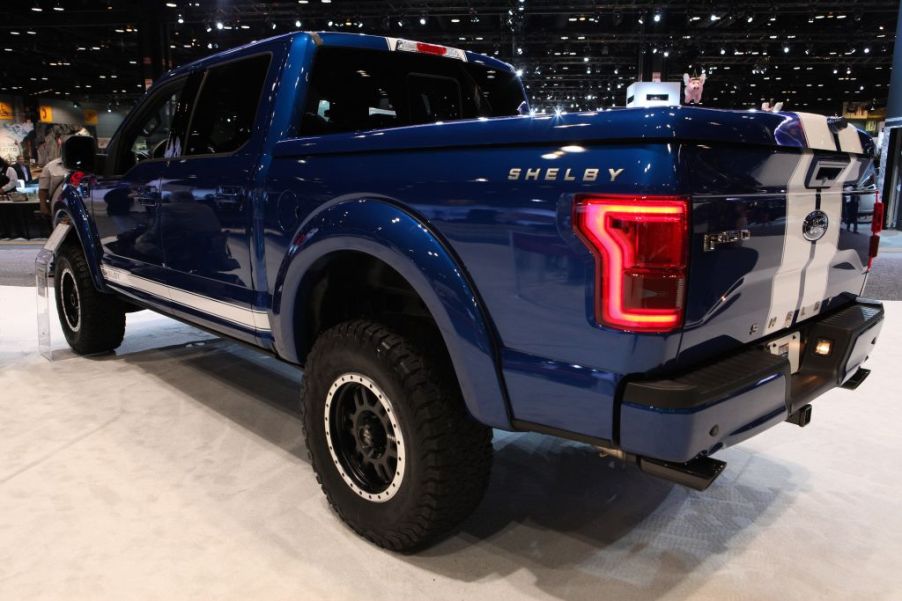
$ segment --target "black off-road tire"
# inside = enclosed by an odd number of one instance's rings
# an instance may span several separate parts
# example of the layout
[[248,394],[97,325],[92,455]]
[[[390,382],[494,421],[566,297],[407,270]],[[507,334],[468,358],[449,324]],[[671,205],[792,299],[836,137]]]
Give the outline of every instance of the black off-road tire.
[[[452,531],[478,506],[488,482],[492,458],[492,429],[474,421],[467,412],[456,381],[418,351],[408,341],[379,324],[367,321],[352,321],[335,326],[319,336],[308,358],[302,383],[301,406],[306,443],[316,476],[333,509],[354,531],[375,544],[391,550],[409,552],[426,546]],[[348,468],[363,453],[345,452],[352,459],[345,459],[335,443],[352,436],[338,424],[359,422],[360,412],[356,418],[339,419],[337,399],[356,394],[354,387],[370,400],[372,410],[391,422],[384,425],[398,457],[395,478],[385,491],[364,488]],[[344,405],[351,408],[365,405],[355,396]],[[361,449],[362,438],[345,448]],[[333,420],[326,420],[327,404]]]
[[69,345],[76,353],[85,355],[111,351],[117,348],[123,340],[125,328],[125,314],[124,305],[114,296],[100,292],[95,287],[83,252],[77,244],[67,243],[61,249],[55,260],[54,291],[59,319],[66,339]]

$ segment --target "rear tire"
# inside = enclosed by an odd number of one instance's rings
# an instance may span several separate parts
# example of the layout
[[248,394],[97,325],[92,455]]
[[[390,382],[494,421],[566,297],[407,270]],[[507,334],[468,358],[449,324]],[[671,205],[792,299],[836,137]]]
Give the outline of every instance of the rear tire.
[[87,262],[80,247],[74,244],[65,244],[55,260],[54,291],[60,323],[67,342],[76,353],[84,355],[111,351],[117,348],[123,340],[125,327],[125,313],[123,305],[116,297],[100,292],[95,288]]
[[377,545],[396,551],[409,551],[423,547],[451,531],[477,507],[488,483],[492,456],[491,429],[474,421],[467,413],[456,382],[447,377],[442,378],[427,359],[402,338],[381,325],[367,321],[351,321],[332,328],[318,338],[308,358],[302,384],[302,412],[307,447],[317,478],[333,509],[354,531]]

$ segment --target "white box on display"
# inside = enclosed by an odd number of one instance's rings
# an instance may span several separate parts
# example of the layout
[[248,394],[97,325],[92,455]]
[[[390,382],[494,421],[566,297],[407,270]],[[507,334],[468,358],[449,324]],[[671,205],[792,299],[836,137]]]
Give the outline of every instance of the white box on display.
[[643,107],[676,106],[680,105],[681,84],[678,82],[635,82],[627,88],[627,107]]

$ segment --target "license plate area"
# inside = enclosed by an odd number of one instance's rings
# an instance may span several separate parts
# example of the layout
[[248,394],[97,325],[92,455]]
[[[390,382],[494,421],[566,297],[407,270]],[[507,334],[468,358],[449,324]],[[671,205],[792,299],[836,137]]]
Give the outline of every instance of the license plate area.
[[797,331],[769,342],[764,346],[769,353],[776,355],[783,356],[789,361],[791,369],[791,374],[797,373],[800,365],[801,336]]

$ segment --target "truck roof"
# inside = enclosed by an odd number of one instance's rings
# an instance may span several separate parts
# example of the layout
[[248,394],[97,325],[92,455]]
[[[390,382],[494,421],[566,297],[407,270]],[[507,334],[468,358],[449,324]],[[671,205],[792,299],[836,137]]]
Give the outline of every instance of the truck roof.
[[[242,55],[257,49],[262,50],[276,43],[293,43],[299,38],[312,39],[316,45],[390,51],[395,51],[395,45],[399,38],[353,33],[323,31],[319,32],[298,31],[275,36],[218,52],[175,68],[168,72],[160,82],[195,68],[217,63],[237,55]],[[462,55],[467,62],[482,64],[488,67],[513,72],[513,66],[496,58],[466,50],[426,43],[433,48],[446,48],[457,55]],[[423,42],[409,41],[414,44],[423,44]]]

